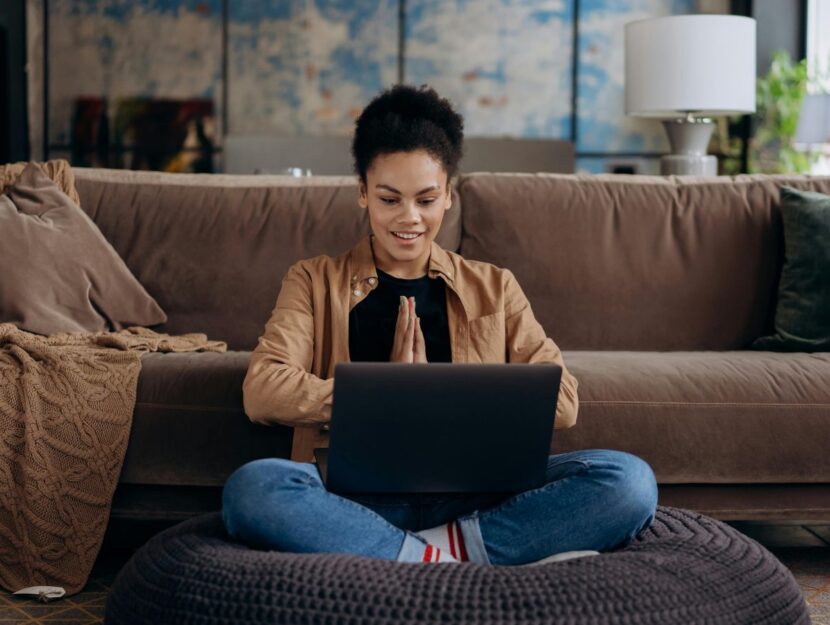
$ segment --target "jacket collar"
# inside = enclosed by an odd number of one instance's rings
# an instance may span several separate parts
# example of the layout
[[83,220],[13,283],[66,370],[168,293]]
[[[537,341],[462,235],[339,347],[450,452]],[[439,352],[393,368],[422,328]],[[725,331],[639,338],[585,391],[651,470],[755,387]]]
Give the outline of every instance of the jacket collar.
[[[349,275],[352,283],[359,282],[371,278],[377,279],[377,272],[372,247],[372,239],[374,235],[365,236],[349,253]],[[428,271],[429,277],[434,278],[440,274],[444,276],[451,286],[454,278],[454,268],[448,253],[432,240]]]

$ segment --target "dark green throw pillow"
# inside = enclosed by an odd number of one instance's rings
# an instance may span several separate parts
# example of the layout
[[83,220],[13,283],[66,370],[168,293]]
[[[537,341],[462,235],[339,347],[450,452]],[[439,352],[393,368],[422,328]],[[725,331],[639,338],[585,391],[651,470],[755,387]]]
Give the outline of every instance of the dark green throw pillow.
[[807,352],[830,351],[830,196],[815,192],[801,191],[785,186],[781,188],[781,202],[785,247],[785,256],[779,285],[775,321],[775,334],[758,338],[752,344],[752,349],[778,351],[802,351]]

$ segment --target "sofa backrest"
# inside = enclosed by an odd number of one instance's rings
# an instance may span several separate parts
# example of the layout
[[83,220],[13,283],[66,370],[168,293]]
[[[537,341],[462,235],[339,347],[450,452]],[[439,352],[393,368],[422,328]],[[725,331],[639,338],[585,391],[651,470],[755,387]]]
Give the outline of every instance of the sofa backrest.
[[498,174],[470,174],[461,179],[459,189],[463,203],[461,253],[465,258],[486,261],[511,269],[528,297],[536,317],[561,348],[593,350],[722,350],[746,348],[753,339],[772,331],[777,287],[784,252],[779,191],[783,184],[830,194],[830,177],[745,175],[713,178],[616,175]]
[[[160,330],[172,333],[203,332],[213,339],[225,340],[231,349],[253,349],[274,306],[282,278],[290,265],[299,260],[321,254],[336,255],[351,248],[370,229],[366,211],[358,206],[356,180],[352,177],[241,176],[202,174],[177,174],[74,168],[81,204],[142,284],[168,314],[168,321]],[[436,240],[443,248],[457,251],[460,238],[459,200],[457,194]]]
[[[662,350],[739,349],[772,330],[777,287],[784,252],[778,193],[783,184],[830,194],[830,177],[748,175],[713,178],[614,175],[490,174],[461,175],[453,207],[447,214],[437,240],[445,248],[513,270],[546,332],[564,349]],[[230,349],[253,349],[273,306],[285,271],[294,261],[320,254],[336,255],[348,249],[369,230],[367,215],[357,204],[355,178],[177,174],[74,168],[81,203],[136,276],[169,315],[163,330],[171,333],[200,332],[228,342]]]

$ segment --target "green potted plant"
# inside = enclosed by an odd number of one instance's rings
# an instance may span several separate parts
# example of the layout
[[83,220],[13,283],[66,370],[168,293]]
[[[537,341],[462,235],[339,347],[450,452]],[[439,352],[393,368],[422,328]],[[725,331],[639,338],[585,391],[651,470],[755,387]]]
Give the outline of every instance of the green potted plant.
[[805,151],[795,149],[794,144],[802,102],[807,91],[808,75],[806,58],[794,64],[787,52],[780,50],[774,53],[770,69],[766,75],[756,80],[756,100],[755,133],[750,141],[749,160],[749,173],[779,174],[784,173],[809,173],[811,165],[819,158],[817,150]]
[[[756,112],[753,119],[754,133],[750,140],[748,159],[748,172],[772,174],[793,173],[808,173],[820,154],[820,150],[810,150],[796,149],[794,143],[802,102],[811,81],[808,75],[806,59],[794,63],[787,52],[780,50],[774,53],[772,63],[766,75],[758,78],[756,82]],[[740,129],[741,115],[730,118],[719,118],[710,146],[711,152],[719,155],[721,175],[735,175],[741,173],[741,156],[742,142],[736,134]],[[814,78],[818,85],[818,77]]]

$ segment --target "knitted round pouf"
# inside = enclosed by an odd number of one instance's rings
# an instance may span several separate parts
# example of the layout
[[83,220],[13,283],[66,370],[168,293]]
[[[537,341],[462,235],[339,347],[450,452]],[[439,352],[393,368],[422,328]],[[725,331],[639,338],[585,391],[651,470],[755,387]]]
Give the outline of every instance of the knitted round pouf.
[[720,521],[683,509],[659,506],[654,523],[626,547],[597,555],[532,566],[492,566],[476,564],[410,564],[342,554],[297,554],[251,549],[228,538],[219,511],[197,517],[161,532],[140,548],[119,572],[106,604],[105,622],[112,625],[143,624],[311,623],[316,624],[444,623],[671,624],[768,625],[809,624],[808,608],[791,573],[764,547]]

